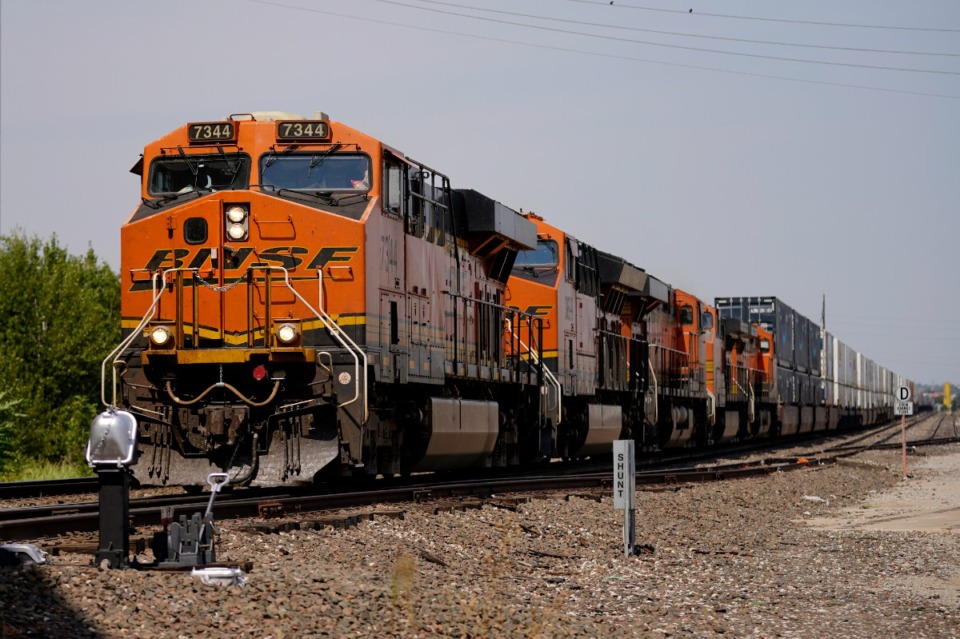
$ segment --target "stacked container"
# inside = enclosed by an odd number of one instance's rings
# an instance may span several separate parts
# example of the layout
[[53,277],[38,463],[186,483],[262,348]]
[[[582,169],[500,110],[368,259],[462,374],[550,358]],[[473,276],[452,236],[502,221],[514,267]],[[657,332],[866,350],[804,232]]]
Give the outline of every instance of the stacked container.
[[796,370],[802,373],[809,373],[811,364],[809,360],[810,356],[810,350],[809,346],[811,322],[801,315],[794,313],[795,342],[794,361]]
[[821,403],[822,393],[820,380],[821,370],[821,339],[819,327],[813,322],[776,297],[764,296],[760,297],[728,297],[715,299],[715,304],[721,317],[738,319],[750,323],[757,323],[774,334],[777,391],[783,403],[813,405]]
[[828,332],[824,332],[822,340],[823,344],[823,358],[821,367],[825,404],[829,406],[839,406],[838,370],[836,355],[837,353],[837,341],[835,337]]

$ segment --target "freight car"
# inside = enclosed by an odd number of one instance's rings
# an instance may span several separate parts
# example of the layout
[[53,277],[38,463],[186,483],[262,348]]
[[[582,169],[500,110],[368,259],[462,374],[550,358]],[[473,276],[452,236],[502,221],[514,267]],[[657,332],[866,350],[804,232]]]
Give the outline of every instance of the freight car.
[[901,385],[913,387],[913,383],[878,365],[774,296],[716,298],[715,302],[722,316],[754,323],[774,334],[774,362],[778,401],[778,416],[775,433],[783,435],[835,429],[841,426],[852,427],[870,426],[892,419],[895,390]]
[[[738,317],[671,286],[620,257],[603,252],[532,214],[522,214],[474,190],[452,188],[446,175],[351,127],[318,113],[312,118],[274,112],[232,115],[224,120],[189,123],[149,144],[132,170],[141,180],[141,203],[121,228],[122,341],[103,365],[103,402],[136,416],[138,430],[134,475],[139,484],[203,485],[210,471],[228,472],[234,484],[273,485],[347,475],[375,475],[521,464],[549,458],[604,455],[615,438],[632,437],[645,449],[692,446],[838,426],[843,419],[865,425],[890,416],[880,396],[893,381],[892,375],[806,323],[800,338],[827,344],[823,363],[818,348],[780,346],[786,329],[749,314]],[[782,306],[794,329],[799,316]]]

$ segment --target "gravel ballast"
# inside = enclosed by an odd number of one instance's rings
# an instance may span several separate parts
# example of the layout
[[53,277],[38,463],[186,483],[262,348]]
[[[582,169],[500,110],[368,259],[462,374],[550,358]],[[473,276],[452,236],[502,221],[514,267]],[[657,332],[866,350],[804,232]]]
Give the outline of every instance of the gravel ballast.
[[960,630],[960,509],[940,528],[884,530],[865,524],[858,510],[870,514],[884,498],[908,489],[911,503],[930,498],[942,513],[957,505],[937,478],[960,475],[960,445],[926,450],[928,457],[911,457],[911,480],[900,480],[900,451],[868,453],[846,463],[764,477],[637,492],[637,537],[641,555],[622,557],[622,517],[607,495],[600,501],[562,494],[533,496],[528,502],[434,514],[435,505],[406,505],[403,519],[381,516],[347,529],[299,530],[276,534],[244,533],[244,520],[221,521],[218,552],[221,562],[254,562],[243,586],[207,586],[188,573],[102,570],[90,565],[90,555],[63,554],[44,566],[0,570],[1,637],[49,637],[501,637],[958,637]]

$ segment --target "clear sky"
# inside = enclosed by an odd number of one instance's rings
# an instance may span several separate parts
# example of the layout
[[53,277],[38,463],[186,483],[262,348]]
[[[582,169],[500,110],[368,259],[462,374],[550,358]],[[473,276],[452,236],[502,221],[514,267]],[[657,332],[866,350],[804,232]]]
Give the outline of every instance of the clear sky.
[[573,234],[707,300],[726,295],[777,295],[817,322],[825,294],[827,326],[844,341],[886,367],[921,382],[960,381],[960,2],[956,0],[808,0],[800,4],[754,0],[468,0],[164,0],[0,0],[0,233],[22,230],[46,238],[53,233],[76,254],[91,247],[115,269],[119,264],[119,227],[137,205],[138,179],[129,173],[146,143],[187,122],[258,110],[320,111],[383,140],[449,176],[456,187],[475,188],[515,209],[532,210]]

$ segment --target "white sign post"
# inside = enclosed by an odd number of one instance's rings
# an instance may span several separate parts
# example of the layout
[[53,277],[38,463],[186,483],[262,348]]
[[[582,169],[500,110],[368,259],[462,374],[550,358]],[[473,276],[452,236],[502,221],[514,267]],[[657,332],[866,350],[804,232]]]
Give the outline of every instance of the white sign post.
[[911,389],[907,386],[902,384],[899,388],[895,398],[894,415],[901,416],[902,465],[902,479],[906,479],[908,475],[907,468],[906,439],[905,434],[905,416],[913,416],[913,403],[911,400]]
[[635,492],[636,480],[635,449],[633,440],[615,440],[613,444],[614,476],[614,508],[624,510],[624,557],[632,555],[635,544]]

